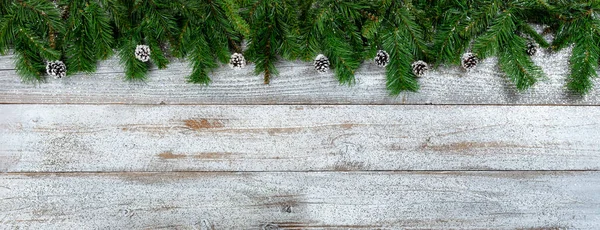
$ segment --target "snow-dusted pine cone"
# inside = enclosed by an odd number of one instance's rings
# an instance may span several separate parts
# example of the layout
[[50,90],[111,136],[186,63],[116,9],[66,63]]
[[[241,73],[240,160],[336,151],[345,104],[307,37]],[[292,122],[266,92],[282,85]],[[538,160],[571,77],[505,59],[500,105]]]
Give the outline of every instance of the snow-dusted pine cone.
[[378,51],[375,58],[374,59],[375,62],[378,67],[386,67],[390,61],[389,55],[386,51],[382,50],[378,50]]
[[235,53],[233,54],[232,54],[229,62],[229,66],[233,69],[241,69],[245,67],[246,63],[245,59],[243,55],[239,53]]
[[330,64],[329,60],[325,55],[321,54],[319,54],[316,58],[314,62],[314,68],[320,73],[324,73],[328,71]]
[[425,62],[421,60],[411,63],[413,64],[411,65],[413,73],[418,77],[422,76],[429,68],[428,64]]
[[466,70],[470,70],[476,67],[479,61],[475,54],[471,53],[465,53],[462,57],[462,67]]
[[537,52],[538,47],[536,43],[532,41],[530,41],[527,43],[527,47],[526,52],[529,56],[534,56]]
[[136,59],[141,60],[139,61],[145,62],[149,61],[151,52],[149,46],[145,45],[137,45],[135,51],[135,55]]
[[54,77],[55,79],[57,78],[61,78],[66,76],[66,70],[67,72],[66,66],[62,61],[58,60],[56,61],[51,61],[47,62],[46,69],[46,73],[50,76]]

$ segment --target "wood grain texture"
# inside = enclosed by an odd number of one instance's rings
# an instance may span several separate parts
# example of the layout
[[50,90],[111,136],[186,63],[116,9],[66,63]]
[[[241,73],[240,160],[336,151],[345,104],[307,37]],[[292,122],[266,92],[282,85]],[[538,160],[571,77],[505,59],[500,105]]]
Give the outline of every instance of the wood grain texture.
[[315,172],[261,173],[114,173],[0,174],[0,226],[5,228],[54,229],[258,229],[268,223],[286,229],[399,229],[403,228],[432,229],[599,229],[600,223],[600,172],[444,172],[426,173],[404,172],[340,173]]
[[97,73],[89,75],[78,75],[65,79],[49,79],[47,83],[36,85],[22,83],[14,71],[11,56],[0,56],[0,103],[30,103],[131,104],[547,104],[600,105],[600,79],[594,80],[595,86],[588,96],[583,97],[572,95],[565,90],[565,80],[569,72],[568,63],[570,52],[568,49],[557,53],[541,52],[532,59],[549,75],[529,91],[518,92],[497,68],[495,59],[489,59],[480,64],[474,71],[466,73],[458,68],[443,67],[436,71],[431,71],[420,79],[421,89],[419,93],[403,93],[398,96],[390,96],[385,88],[385,70],[377,67],[372,63],[364,63],[357,73],[357,84],[351,87],[339,85],[333,74],[317,75],[309,62],[288,62],[277,65],[281,75],[272,79],[270,86],[262,84],[262,76],[252,75],[252,64],[242,71],[233,71],[226,67],[215,70],[211,75],[213,82],[210,86],[193,85],[186,82],[186,77],[190,72],[186,62],[174,61],[166,70],[153,70],[149,75],[149,81],[142,83],[125,82],[123,71],[116,58],[101,63]]
[[0,105],[0,172],[82,172],[155,171],[290,171],[323,170],[328,171],[393,170],[600,170],[600,107],[564,106],[309,106],[286,105],[237,106],[81,105]]

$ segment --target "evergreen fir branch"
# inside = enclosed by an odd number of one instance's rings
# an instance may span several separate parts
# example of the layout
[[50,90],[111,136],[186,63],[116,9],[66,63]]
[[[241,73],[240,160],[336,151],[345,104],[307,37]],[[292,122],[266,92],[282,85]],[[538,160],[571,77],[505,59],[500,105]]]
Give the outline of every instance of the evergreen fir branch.
[[370,40],[374,40],[375,34],[377,33],[378,29],[380,26],[380,21],[376,21],[368,20],[365,24],[362,29],[362,36]]
[[12,0],[0,0],[0,18],[1,18],[8,13],[8,8],[12,2]]
[[165,55],[158,40],[156,39],[148,39],[147,37],[146,42],[148,46],[149,46],[151,51],[152,51],[150,55],[152,61],[159,69],[163,69],[167,67],[168,63],[170,62]]
[[[43,58],[47,60],[54,60],[60,58],[60,52],[51,48],[49,43],[38,36],[34,32],[27,28],[19,28],[16,34],[21,43],[26,43],[28,46],[21,46],[25,48],[23,49],[28,49],[34,52],[38,51],[36,52]],[[17,52],[25,51],[26,50],[21,50],[17,49]]]
[[[169,55],[187,59],[193,69],[188,80],[192,83],[206,84],[210,82],[209,73],[221,63],[228,62],[232,52],[242,52],[240,43],[245,38],[248,42],[247,59],[255,64],[255,74],[263,73],[267,84],[277,72],[275,64],[280,58],[291,60],[299,58],[312,61],[317,54],[322,53],[328,57],[336,77],[341,84],[353,84],[355,71],[363,61],[373,58],[379,48],[387,51],[390,56],[386,75],[388,88],[392,94],[418,90],[419,86],[412,71],[411,62],[422,59],[432,65],[448,63],[458,64],[461,57],[473,41],[472,51],[481,59],[497,55],[499,67],[519,90],[526,89],[544,77],[544,73],[531,60],[525,52],[528,39],[533,39],[541,46],[559,50],[570,46],[574,47],[570,62],[571,73],[567,80],[567,88],[582,95],[590,90],[600,59],[600,1],[578,0],[509,0],[407,0],[403,1],[383,0],[323,0],[319,1],[269,0],[60,0],[58,9],[50,0],[0,0],[0,54],[5,54],[7,50],[14,49],[18,73],[27,81],[42,81],[46,61],[64,59],[69,74],[80,71],[94,72],[97,62],[110,56],[116,45],[128,79],[144,80],[151,64],[164,68],[169,64]],[[529,23],[549,25],[556,38],[549,44]],[[150,62],[146,63],[136,59],[134,53],[136,45],[149,45],[151,52]],[[62,16],[59,8],[67,6],[68,13]]]
[[249,13],[249,21],[252,33],[248,38],[248,49],[246,53],[250,61],[255,62],[255,68],[254,72],[257,74],[264,73],[264,83],[269,85],[271,76],[278,74],[275,64],[278,55],[285,57],[290,57],[295,55],[296,46],[298,42],[297,37],[293,37],[293,24],[290,20],[298,20],[297,12],[291,9],[286,10],[286,6],[293,6],[294,4],[289,3],[293,0],[285,0],[281,1],[275,0],[256,0],[251,6]]
[[418,83],[412,71],[411,62],[417,58],[421,59],[426,57],[429,49],[425,43],[422,27],[417,23],[410,4],[402,5],[398,2],[393,1],[384,6],[387,9],[383,16],[380,30],[377,34],[381,34],[381,41],[382,47],[390,54],[390,61],[386,68],[387,87],[392,95],[396,95],[403,91],[417,91],[419,87]]
[[[214,54],[215,58],[223,63],[228,63],[231,54],[229,45],[235,45],[241,41],[241,35],[242,31],[237,30],[239,26],[235,26],[236,22],[231,20],[231,12],[228,13],[224,4],[216,1],[209,1],[209,10],[208,15],[204,23],[204,28],[203,33],[207,40],[210,48],[210,53]],[[250,29],[246,28],[239,28],[243,30]],[[248,26],[247,24],[243,26]]]
[[220,0],[219,5],[223,8],[228,20],[232,23],[236,30],[243,34],[245,36],[249,36],[250,34],[250,27],[247,22],[243,19],[239,13],[239,6],[236,4],[234,0]]
[[179,0],[174,7],[180,8],[180,17],[183,22],[180,27],[180,31],[174,42],[174,49],[180,56],[185,58],[190,61],[190,65],[193,69],[191,74],[188,78],[188,83],[207,84],[211,81],[207,74],[217,66],[216,59],[224,63],[229,61],[230,54],[229,45],[237,46],[240,39],[239,33],[235,28],[234,22],[231,21],[224,4],[230,4],[233,2],[208,1],[204,2]]
[[[544,73],[542,71],[540,67],[536,66],[524,52],[523,50],[515,50],[510,48],[508,49],[502,49],[499,54],[498,62],[501,70],[514,82],[518,90],[523,90],[527,89],[532,86],[540,79],[544,77]],[[521,44],[525,44],[525,42],[518,42]],[[515,35],[515,39],[521,39],[517,38]]]
[[94,42],[93,44],[94,50],[95,55],[97,60],[103,60],[108,58],[114,53],[112,48],[114,44],[113,29],[111,24],[109,15],[103,9],[96,1],[90,1],[83,11],[86,13],[87,21],[88,25],[87,26],[88,30],[86,31]]
[[190,47],[193,47],[189,53],[188,59],[193,69],[191,74],[188,78],[188,82],[207,85],[211,82],[211,80],[208,75],[209,71],[210,70],[217,67],[215,60],[211,55],[206,54],[210,52],[210,48],[206,40],[203,36],[200,36],[195,39],[194,44]]
[[409,12],[414,18],[414,22],[418,22],[417,25],[422,32],[423,40],[426,48],[423,53],[426,55],[428,60],[431,59],[435,59],[435,57],[431,57],[432,52],[431,47],[436,29],[436,25],[442,14],[440,10],[439,1],[427,2],[429,1],[411,1],[412,6],[408,7]]
[[306,22],[303,31],[307,31],[307,35],[303,36],[305,46],[305,52],[314,52],[302,55],[305,57],[314,57],[321,52],[327,56],[331,62],[331,66],[334,70],[337,78],[341,84],[346,84],[350,85],[354,83],[354,73],[359,66],[364,53],[363,42],[360,30],[355,23],[361,24],[364,19],[360,12],[368,8],[365,2],[355,1],[341,1],[330,0],[316,3],[317,5],[306,13],[308,19],[313,19]]
[[121,0],[96,0],[100,2],[100,6],[106,11],[108,17],[112,20],[112,24],[116,27],[117,31],[116,30],[117,35],[115,37],[122,31],[126,31],[132,28],[131,23],[129,19],[130,14],[128,13],[128,9],[126,5],[124,5],[128,2]]
[[281,1],[278,3],[282,14],[280,17],[275,18],[278,26],[283,34],[282,44],[281,45],[278,52],[284,59],[291,60],[295,60],[301,56],[299,42],[300,44],[300,29],[298,23],[298,18],[299,16],[297,10],[299,6],[297,1]]
[[545,40],[543,36],[536,31],[535,30],[531,25],[525,23],[521,23],[520,25],[519,23],[519,30],[530,37],[541,47],[546,48],[550,47],[550,44]]
[[399,7],[396,13],[396,24],[400,29],[405,30],[405,33],[411,35],[408,38],[411,52],[415,57],[422,58],[429,53],[428,48],[425,43],[422,28],[416,23],[416,19],[414,15],[405,7]]
[[411,56],[411,52],[407,46],[403,42],[407,39],[403,35],[400,30],[396,29],[388,33],[382,34],[382,44],[384,48],[390,54],[390,62],[387,66],[386,77],[387,81],[386,86],[392,95],[396,95],[403,91],[417,91],[419,87],[418,83],[414,77],[410,66],[411,62],[409,58]]
[[570,60],[571,72],[567,79],[567,88],[579,94],[587,94],[593,85],[592,78],[597,78],[598,61],[600,57],[600,49],[598,45],[599,37],[592,32],[586,32],[584,36],[579,37],[575,42]]
[[[150,46],[150,61],[155,64],[160,68],[165,68],[169,62],[159,45],[175,40],[175,34],[177,34],[177,23],[175,17],[170,11],[173,3],[167,0],[130,1],[126,0],[120,0],[119,3],[123,7],[114,8],[122,11],[114,13],[129,16],[120,18],[121,25],[117,25],[117,28],[121,28],[121,32],[119,40],[119,47],[121,62],[124,63],[126,70],[126,79],[131,80],[145,80],[148,69],[148,64],[135,59],[134,52],[137,45],[144,44]],[[133,44],[132,41],[139,42],[138,44]]]
[[146,79],[146,74],[149,69],[149,64],[136,59],[134,52],[136,47],[139,43],[140,39],[133,36],[125,36],[121,38],[119,48],[119,54],[121,62],[125,68],[125,80],[135,81],[133,80],[141,81]]
[[191,43],[190,38],[190,32],[188,31],[192,30],[190,23],[191,24],[192,23],[190,18],[186,17],[185,17],[184,21],[180,27],[177,37],[174,41],[171,48],[171,51],[174,56],[180,58],[185,58],[187,55],[189,50],[188,49],[189,45],[187,44]]
[[272,42],[277,40],[272,29],[267,26],[268,27],[259,32],[259,35],[255,35],[255,39],[249,42],[249,47],[247,51],[248,55],[255,64],[254,74],[259,74],[264,73],[264,84],[269,84],[272,75],[278,75],[278,72],[274,64],[277,60],[276,54],[274,51]]
[[9,45],[13,45],[17,59],[16,64],[17,73],[21,76],[24,81],[42,81],[46,60],[56,60],[60,58],[60,53],[52,47],[56,45],[55,35],[64,32],[64,26],[60,19],[60,14],[50,2],[38,0],[23,1],[13,2],[2,8],[3,15],[0,21],[0,47],[0,53],[4,53],[8,48]]
[[28,82],[39,82],[45,79],[42,77],[45,66],[44,61],[41,56],[30,49],[19,46],[26,44],[20,44],[21,42],[17,41],[15,45],[15,49],[19,51],[15,53],[16,57],[16,64],[15,62],[16,71],[21,77],[23,81]]
[[539,80],[545,76],[540,67],[536,66],[525,52],[526,43],[526,39],[515,34],[518,28],[517,23],[519,21],[517,15],[521,15],[524,5],[516,8],[505,9],[496,17],[488,30],[476,40],[473,46],[474,51],[481,59],[496,55],[499,57],[498,62],[500,68],[515,84],[518,90],[523,90],[529,88]]
[[572,55],[570,59],[570,66],[571,72],[567,79],[567,88],[572,91],[579,94],[585,94],[589,92],[593,85],[592,79],[597,77],[598,62],[600,58],[600,20],[596,12],[600,11],[600,4],[596,1],[576,1],[572,2],[557,2],[554,8],[554,12],[559,20],[558,23],[558,29],[556,37],[552,45],[554,49],[558,50],[574,44]]
[[468,5],[469,13],[468,11],[469,16],[468,20],[465,21],[461,27],[462,29],[458,32],[461,36],[469,40],[477,36],[485,31],[492,23],[496,16],[500,10],[500,5],[502,4],[502,0],[487,0],[473,1],[463,0],[463,4]]
[[327,40],[325,42],[329,47],[323,52],[330,59],[331,65],[335,71],[335,75],[341,84],[354,84],[354,76],[355,70],[360,66],[360,60],[355,58],[354,53],[352,46],[345,42],[344,39],[335,34],[330,34],[326,36]]
[[516,30],[516,26],[513,19],[511,12],[506,12],[506,11],[497,16],[493,23],[488,30],[482,35],[476,39],[473,45],[473,51],[477,54],[479,58],[483,59],[492,56],[496,55],[503,45],[509,43],[510,39],[514,37],[513,35]]
[[67,25],[68,29],[65,35],[65,49],[66,61],[69,73],[82,72],[94,72],[96,69],[97,61],[108,58],[112,53],[112,41],[113,43],[112,29],[110,25],[110,19],[103,9],[94,1],[83,2],[77,1],[70,1],[68,7],[69,11],[69,17],[67,21]]
[[67,71],[70,74],[78,72],[92,72],[96,70],[95,55],[94,51],[89,45],[89,41],[85,39],[80,35],[78,40],[70,40],[67,45],[65,53],[67,54],[66,61],[66,65],[69,67]]
[[60,13],[51,2],[43,0],[24,0],[14,4],[19,6],[19,12],[16,14],[23,16],[22,19],[26,20],[30,20],[31,26],[34,26],[30,29],[35,29],[35,31],[42,31],[46,33],[53,31],[57,33],[63,33],[65,28],[60,16]]
[[171,13],[167,10],[169,5],[166,3],[154,0],[149,0],[150,6],[144,7],[140,7],[139,10],[144,12],[140,12],[144,17],[141,21],[141,25],[144,33],[150,33],[154,39],[161,40],[167,40],[173,36],[176,32],[177,28],[175,19]]
[[302,22],[303,26],[300,27],[301,33],[301,52],[299,55],[302,60],[309,61],[313,59],[320,49],[321,41],[318,40],[322,39],[317,35],[325,33],[326,27],[324,23],[328,20],[330,11],[326,7],[316,8],[312,8],[312,4],[304,8],[307,12],[302,12],[304,21]]
[[561,25],[560,25],[555,35],[555,37],[551,44],[551,48],[555,51],[558,51],[563,49],[567,47],[572,43],[572,39],[571,36],[574,32],[569,24],[563,24]]
[[598,77],[597,73],[599,54],[600,51],[597,44],[593,44],[593,39],[587,38],[591,40],[581,40],[576,43],[573,49],[573,52],[570,60],[571,66],[571,72],[567,79],[567,88],[579,94],[586,94],[592,88],[593,84],[591,79]]
[[437,55],[436,59],[439,64],[450,63],[455,64],[459,64],[461,55],[466,50],[469,41],[460,36],[457,32],[462,21],[466,19],[467,13],[462,10],[453,10],[451,9],[447,11],[439,29],[435,35],[433,49]]
[[9,46],[12,42],[15,36],[15,29],[11,27],[14,25],[14,21],[16,17],[15,15],[11,15],[7,14],[0,18],[0,54],[5,55],[7,50],[9,49]]

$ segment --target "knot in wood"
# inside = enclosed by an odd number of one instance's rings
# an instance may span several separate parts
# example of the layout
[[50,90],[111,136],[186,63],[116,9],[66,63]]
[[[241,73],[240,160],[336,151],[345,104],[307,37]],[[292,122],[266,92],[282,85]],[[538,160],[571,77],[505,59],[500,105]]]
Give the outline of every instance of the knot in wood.
[[278,225],[272,223],[268,223],[262,226],[262,230],[279,230],[280,228],[279,229]]

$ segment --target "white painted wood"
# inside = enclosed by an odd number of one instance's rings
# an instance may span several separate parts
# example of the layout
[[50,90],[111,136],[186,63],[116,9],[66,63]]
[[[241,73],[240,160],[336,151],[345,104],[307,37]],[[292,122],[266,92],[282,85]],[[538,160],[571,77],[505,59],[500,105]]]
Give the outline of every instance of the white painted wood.
[[114,173],[0,174],[0,228],[15,229],[258,229],[268,223],[284,229],[535,229],[600,229],[600,172],[403,172],[341,173],[316,172],[260,173],[180,173]]
[[520,93],[497,69],[495,59],[486,60],[472,72],[466,73],[458,68],[443,67],[436,71],[430,72],[420,79],[422,89],[417,93],[403,93],[398,96],[390,96],[385,88],[385,70],[377,67],[372,63],[364,63],[357,73],[357,84],[351,87],[339,85],[332,74],[319,75],[315,73],[310,63],[300,62],[285,62],[278,65],[280,75],[272,80],[270,85],[263,85],[262,76],[252,75],[252,64],[242,71],[233,71],[227,67],[219,68],[211,75],[213,82],[210,86],[193,85],[186,82],[186,77],[190,72],[186,62],[174,61],[166,70],[153,70],[149,75],[149,80],[143,83],[126,82],[118,60],[114,58],[101,63],[97,73],[89,75],[78,75],[65,79],[49,79],[47,83],[36,85],[23,83],[16,74],[11,56],[0,56],[0,103],[87,103],[146,104],[554,104],[567,104],[600,105],[600,80],[595,80],[595,87],[589,95],[582,97],[569,94],[565,89],[565,80],[569,72],[568,63],[570,51],[566,50],[557,53],[541,52],[532,59],[548,74],[548,79],[543,80],[530,90]]
[[578,106],[311,106],[282,105],[242,106],[175,106],[73,105],[0,105],[0,172],[65,172],[172,171],[254,171],[359,170],[600,170],[600,107]]

